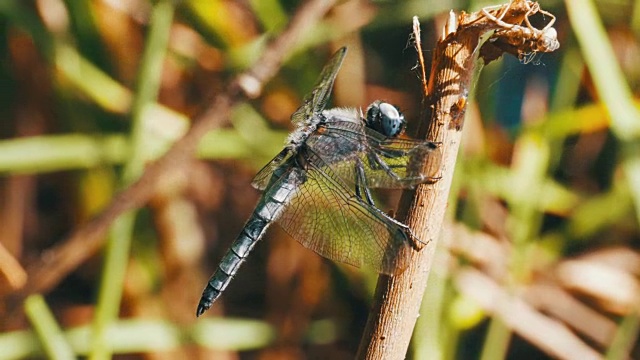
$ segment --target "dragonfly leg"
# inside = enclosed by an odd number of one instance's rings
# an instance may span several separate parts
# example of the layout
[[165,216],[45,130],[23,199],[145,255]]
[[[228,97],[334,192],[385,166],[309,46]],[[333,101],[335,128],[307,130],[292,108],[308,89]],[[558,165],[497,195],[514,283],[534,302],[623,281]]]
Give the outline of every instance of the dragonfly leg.
[[[385,164],[387,168],[399,168],[403,165],[391,165],[391,166],[382,160],[377,153],[373,152],[369,152],[367,155],[369,164],[372,168],[377,170],[384,169]],[[407,151],[397,150],[385,150],[385,156],[392,159],[399,158],[407,155]]]
[[[363,165],[359,159],[356,163],[355,168],[356,177],[355,182],[356,186],[355,187],[356,196],[362,200],[366,200],[369,205],[375,207],[375,204],[371,195],[370,189],[366,185],[366,179]],[[365,198],[362,197],[364,191]]]
[[[408,226],[390,216],[376,206],[372,198],[370,190],[366,185],[366,179],[363,164],[358,160],[356,163],[356,187],[355,189],[357,197],[362,200],[366,200],[383,222],[393,224],[415,250],[419,250],[423,248],[426,243],[425,243],[416,236]],[[364,191],[365,199],[361,196]],[[384,163],[378,158],[380,162]]]
[[374,206],[375,213],[379,216],[380,220],[390,225],[390,227],[395,228],[398,233],[409,243],[412,248],[418,251],[422,249],[428,242],[425,242],[418,238],[409,227],[405,224],[397,220],[378,208]]
[[[375,170],[382,170],[384,171],[395,180],[400,181],[401,179],[391,168],[391,166],[381,159],[377,153],[373,152],[368,152],[367,157],[370,167]],[[398,154],[397,158],[403,155]]]
[[[426,178],[421,173],[417,176],[411,176],[401,177],[393,171],[393,168],[400,168],[406,165],[398,166],[391,166],[384,161],[380,157],[377,153],[373,152],[368,152],[367,157],[370,167],[375,170],[382,170],[386,172],[390,177],[396,181],[403,183],[408,183],[423,182]],[[397,157],[401,157],[406,155],[406,153],[398,151]]]

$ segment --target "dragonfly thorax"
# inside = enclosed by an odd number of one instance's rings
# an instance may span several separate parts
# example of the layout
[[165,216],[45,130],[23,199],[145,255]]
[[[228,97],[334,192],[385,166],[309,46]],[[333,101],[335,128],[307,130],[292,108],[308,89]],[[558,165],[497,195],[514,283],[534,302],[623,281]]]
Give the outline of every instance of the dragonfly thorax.
[[379,101],[376,101],[371,104],[367,110],[366,119],[366,126],[388,137],[395,137],[399,135],[404,131],[406,123],[405,122],[404,116],[397,107],[388,103]]
[[300,146],[305,142],[310,135],[316,131],[320,123],[324,121],[324,117],[319,114],[314,114],[308,118],[305,123],[295,129],[288,137],[286,143],[286,147],[292,150],[297,151]]

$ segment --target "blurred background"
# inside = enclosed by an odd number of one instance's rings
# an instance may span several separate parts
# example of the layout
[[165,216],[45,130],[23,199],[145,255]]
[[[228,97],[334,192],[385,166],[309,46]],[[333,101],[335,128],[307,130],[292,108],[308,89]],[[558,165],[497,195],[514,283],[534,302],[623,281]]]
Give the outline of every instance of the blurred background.
[[[349,46],[349,53],[336,83],[332,105],[363,107],[377,98],[398,104],[414,130],[420,118],[421,91],[415,50],[409,42],[412,15],[421,19],[425,57],[428,61],[449,9],[473,11],[498,3],[467,1],[341,1],[318,23],[309,25],[274,79],[260,96],[237,105],[225,125],[210,132],[198,146],[198,155],[177,171],[164,176],[147,206],[122,216],[109,230],[108,243],[46,292],[15,304],[12,297],[31,280],[25,270],[47,258],[50,250],[102,209],[187,130],[194,115],[258,58],[269,39],[283,30],[301,4],[290,0],[199,1],[95,0],[1,0],[0,11],[0,359],[89,357],[94,358],[353,359],[366,319],[377,275],[326,260],[301,246],[276,225],[272,227],[220,299],[206,315],[196,320],[195,308],[208,277],[249,216],[260,195],[250,185],[253,175],[281,149],[291,125],[288,118],[312,87],[324,63],[338,47]],[[640,1],[541,1],[542,8],[554,14],[561,48],[526,64],[508,55],[486,66],[475,86],[475,99],[469,104],[446,222],[408,359],[449,359],[640,358],[637,342],[639,323],[640,120],[637,96],[640,83]],[[398,192],[377,192],[378,205],[384,209],[395,208]],[[530,21],[540,29],[550,21],[549,16],[535,15]]]

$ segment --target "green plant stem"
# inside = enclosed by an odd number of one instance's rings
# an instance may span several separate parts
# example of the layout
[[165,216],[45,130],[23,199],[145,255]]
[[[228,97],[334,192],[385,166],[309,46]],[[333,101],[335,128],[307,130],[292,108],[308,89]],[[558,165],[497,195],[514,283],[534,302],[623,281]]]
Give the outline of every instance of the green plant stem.
[[490,322],[485,342],[481,353],[480,360],[488,360],[505,359],[512,333],[506,324],[500,319],[496,317],[493,317]]
[[[129,157],[129,139],[123,135],[98,136],[83,134],[68,134],[64,135],[46,135],[0,141],[0,175],[11,174],[39,174],[59,171],[94,168],[103,165],[116,165],[125,163]],[[209,159],[244,159],[254,161],[259,164],[269,160],[270,156],[279,148],[288,134],[280,130],[272,130],[262,133],[261,149],[257,149],[254,142],[249,142],[242,133],[234,129],[216,129],[204,136],[198,147],[197,152],[198,157]],[[159,142],[155,145],[146,149],[149,159],[158,159],[175,139],[170,139],[152,139]]]
[[45,353],[49,359],[59,360],[68,359],[75,359],[74,353],[52,313],[41,295],[32,295],[25,300],[25,312],[31,323],[35,332],[39,339]]
[[[171,0],[157,2],[152,11],[151,23],[139,73],[137,89],[132,108],[131,149],[130,157],[126,163],[122,179],[122,187],[127,186],[136,180],[142,173],[147,156],[143,121],[145,110],[153,105],[159,91],[162,66],[168,43],[169,35],[173,18],[174,6]],[[107,335],[109,326],[117,317],[121,299],[136,212],[130,211],[120,216],[112,225],[107,246],[95,319],[93,324],[92,349],[89,359],[110,359],[112,352],[109,346]]]
[[[442,334],[444,327],[442,323],[444,309],[446,309],[444,302],[446,298],[447,280],[449,273],[446,265],[435,267],[429,277],[429,284],[421,305],[420,312],[421,316],[416,324],[412,341],[414,345],[414,352],[413,354],[415,359],[444,359],[445,345],[442,341],[444,337]],[[436,250],[435,262],[440,265],[445,264],[449,257],[448,250],[440,242]]]
[[[112,323],[109,329],[108,343],[114,354],[125,354],[175,351],[186,346],[197,346],[208,349],[235,351],[246,351],[262,349],[274,343],[276,336],[276,332],[272,325],[262,321],[238,318],[208,318],[187,326],[160,319],[132,320],[119,320]],[[45,348],[37,331],[21,330],[0,333],[0,360],[12,360],[42,358],[51,354]],[[90,351],[90,343],[86,340],[91,338],[92,328],[89,324],[70,328],[61,332],[68,347],[75,356],[87,356]],[[332,320],[323,319],[312,322],[303,337],[311,344],[320,344],[322,339],[312,334],[312,329],[324,326],[328,323],[337,326]],[[45,317],[40,305],[30,299],[27,312],[30,319],[35,318],[40,327]],[[51,331],[47,330],[45,340],[49,341],[54,339]],[[59,355],[63,353],[58,350],[55,354]]]
[[620,323],[619,327],[609,348],[607,351],[605,358],[608,360],[623,360],[628,359],[631,352],[636,342],[638,332],[640,328],[640,319],[638,309],[637,309],[625,317]]

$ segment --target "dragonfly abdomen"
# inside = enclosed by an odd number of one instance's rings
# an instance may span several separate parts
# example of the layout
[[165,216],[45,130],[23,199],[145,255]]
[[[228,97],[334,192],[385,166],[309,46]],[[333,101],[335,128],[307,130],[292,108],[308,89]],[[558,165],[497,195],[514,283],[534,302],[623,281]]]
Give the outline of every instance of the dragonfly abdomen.
[[264,195],[254,210],[252,215],[237,238],[222,259],[215,272],[209,280],[204,290],[198,305],[197,316],[199,316],[211,307],[225,289],[237,272],[240,266],[245,260],[255,245],[263,236],[270,225],[279,218],[287,203],[287,199],[295,190],[295,185],[291,183],[286,183],[287,176],[279,179],[277,184],[271,187]]

